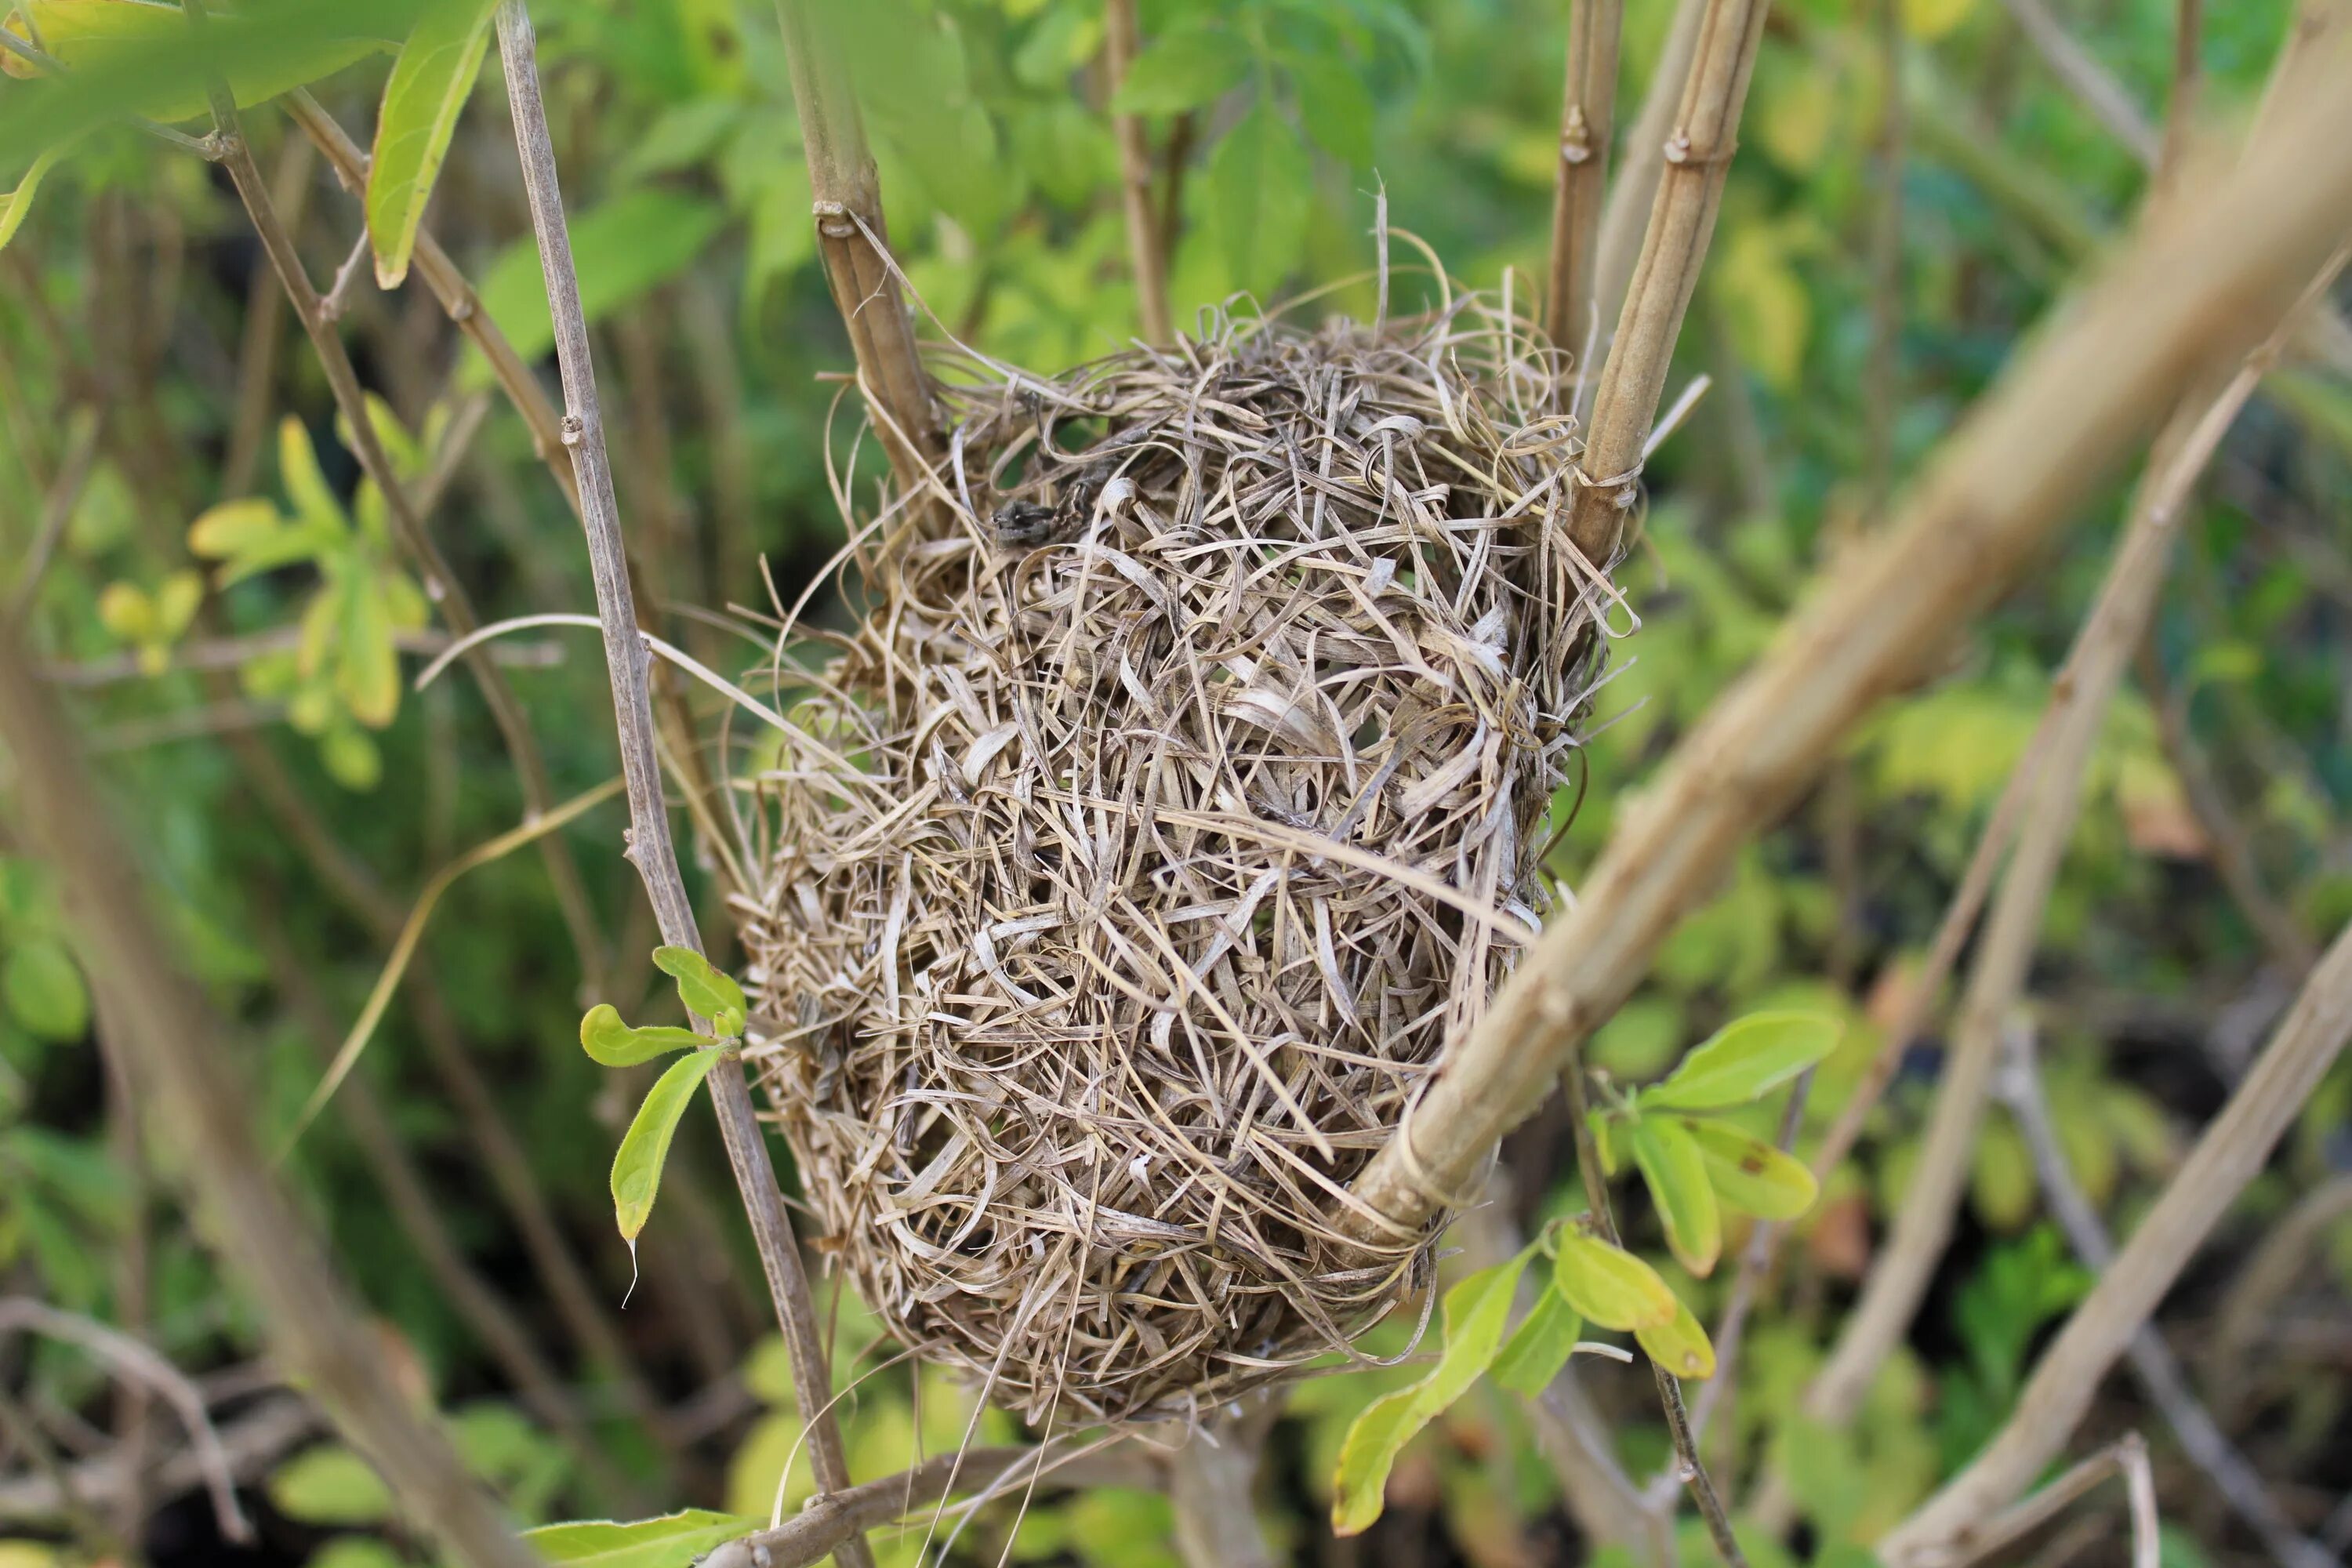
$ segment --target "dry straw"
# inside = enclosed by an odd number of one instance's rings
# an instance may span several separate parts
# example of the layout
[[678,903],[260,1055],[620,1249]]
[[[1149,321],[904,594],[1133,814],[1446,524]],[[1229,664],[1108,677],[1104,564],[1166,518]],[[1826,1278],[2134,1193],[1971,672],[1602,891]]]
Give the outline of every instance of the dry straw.
[[940,360],[950,455],[929,483],[938,526],[843,584],[865,613],[846,635],[788,627],[792,648],[831,647],[823,668],[772,664],[782,722],[751,848],[766,879],[739,902],[766,1032],[752,1049],[835,1258],[902,1339],[1035,1419],[1187,1417],[1352,1341],[1421,1281],[1437,1224],[1351,1243],[1333,1218],[1447,1047],[1466,1035],[1537,930],[1549,896],[1538,868],[1597,661],[1570,656],[1614,598],[1561,531],[1576,458],[1559,356],[1532,324],[1481,296],[1448,296],[1431,315],[1375,329],[1210,317],[1202,338],[1128,352],[1046,382],[961,352]]

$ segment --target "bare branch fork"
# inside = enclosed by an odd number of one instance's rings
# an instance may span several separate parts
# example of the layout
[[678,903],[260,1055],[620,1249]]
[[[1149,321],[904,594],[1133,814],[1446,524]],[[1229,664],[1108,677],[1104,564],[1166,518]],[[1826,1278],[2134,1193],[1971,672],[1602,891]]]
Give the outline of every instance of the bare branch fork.
[[[535,36],[521,0],[502,0],[496,16],[500,56],[552,321],[566,409],[562,434],[572,455],[612,692],[631,818],[627,856],[643,879],[664,942],[703,951],[693,907],[678,866],[664,801],[648,676],[649,655],[638,629],[583,314],[535,61]],[[708,1076],[710,1096],[791,1358],[796,1396],[811,1435],[814,1468],[824,1493],[840,1493],[850,1487],[847,1463],[832,1412],[829,1363],[807,1280],[739,1058],[731,1054]],[[852,1534],[835,1548],[845,1568],[872,1568],[873,1557],[861,1534]]]

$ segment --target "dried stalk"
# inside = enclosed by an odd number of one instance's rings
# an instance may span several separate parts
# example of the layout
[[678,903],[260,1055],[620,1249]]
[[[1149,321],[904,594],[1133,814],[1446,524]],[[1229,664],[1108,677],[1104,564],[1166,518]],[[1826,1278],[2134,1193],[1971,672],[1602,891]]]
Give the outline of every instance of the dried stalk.
[[1476,1026],[1456,1046],[1401,1134],[1356,1181],[1341,1224],[1367,1239],[1426,1223],[1474,1174],[1499,1137],[1528,1114],[1580,1039],[1622,1002],[1668,930],[1710,889],[1730,854],[1817,771],[1854,721],[1939,651],[1953,627],[1993,596],[2176,387],[2210,365],[2233,359],[2284,310],[2340,237],[2340,214],[2352,193],[2352,104],[2324,86],[2300,86],[2237,173],[2202,184],[2172,221],[2158,226],[2010,372],[1914,488],[1901,521],[1835,576],[1758,667],[1696,727],[1612,841],[1571,910],[1552,923]]
[[[1153,161],[1147,132],[1139,115],[1114,110],[1111,119],[1119,155],[1121,193],[1141,331],[1144,340],[1157,346],[1172,343],[1174,336],[1168,290],[1167,256],[1153,200]],[[1135,0],[1106,0],[1104,46],[1108,90],[1115,100],[1140,47]]]
[[[2136,1380],[2172,1428],[2182,1450],[2259,1538],[2282,1568],[2336,1568],[2334,1555],[2299,1532],[2256,1471],[2191,1392],[2187,1374],[2160,1331],[2150,1322],[2131,1335],[2126,1352]],[[2016,1119],[2053,1213],[2080,1261],[2102,1274],[2113,1266],[2116,1247],[2096,1210],[2075,1181],[2043,1092],[2032,1031],[2020,1027],[2010,1031],[1997,1090]]]
[[14,762],[20,830],[58,870],[78,948],[110,1008],[114,1037],[133,1063],[150,1106],[170,1110],[159,1131],[182,1141],[188,1156],[175,1166],[213,1216],[205,1230],[255,1295],[278,1363],[316,1399],[385,1480],[404,1515],[456,1558],[481,1568],[530,1568],[537,1559],[519,1543],[438,1428],[418,1416],[411,1394],[396,1384],[360,1306],[341,1287],[319,1240],[260,1159],[247,1112],[250,1092],[222,1069],[232,1055],[206,998],[175,970],[171,952],[147,913],[142,883],[124,850],[121,832],[96,807],[100,795],[67,727],[12,635],[0,631],[0,736]]
[[[1887,1247],[1878,1258],[1832,1354],[1807,1391],[1804,1409],[1812,1419],[1841,1425],[1855,1411],[1885,1359],[1907,1330],[1950,1237],[2002,1037],[2038,942],[2046,906],[2081,801],[2083,777],[2109,700],[2152,616],[2181,514],[2194,485],[2264,373],[2289,340],[2298,311],[2292,311],[2218,395],[2186,399],[2161,437],[2113,569],[2054,684],[2065,708],[2050,740],[2013,858],[1989,918],[1922,1149]],[[2305,301],[2323,289],[2339,263],[2332,260],[2306,289]]]
[[1709,0],[1678,0],[1662,51],[1637,116],[1623,142],[1616,179],[1608,191],[1599,227],[1594,260],[1592,313],[1604,324],[1617,321],[1643,244],[1659,179],[1665,165],[1665,147],[1681,101]]
[[1546,329],[1556,349],[1580,356],[1599,331],[1594,300],[1594,267],[1612,141],[1622,0],[1574,0],[1567,47],[1545,319]]
[[[379,438],[349,353],[323,314],[322,303],[256,164],[226,87],[215,80],[209,84],[214,120],[225,165],[321,365],[334,399],[351,430],[353,449],[363,471],[383,495],[394,534],[425,575],[442,617],[456,636],[467,637],[481,625],[469,596],[434,542],[408,489],[396,474]],[[529,811],[545,811],[554,800],[546,763],[513,690],[493,661],[477,652],[467,656],[467,666],[514,763]],[[603,942],[579,869],[564,839],[551,837],[541,841],[541,851],[583,970],[591,985],[605,966]],[[186,6],[193,26],[203,26],[204,0]]]
[[819,248],[835,300],[847,330],[864,392],[901,488],[911,493],[923,489],[928,470],[942,453],[940,418],[929,375],[922,364],[895,264],[887,252],[887,238],[876,172],[847,72],[826,32],[824,19],[812,15],[822,0],[777,0],[795,104],[811,178]]
[[[676,856],[663,798],[647,668],[649,655],[639,632],[604,435],[590,347],[535,63],[535,37],[521,0],[501,0],[497,18],[500,55],[552,320],[567,410],[562,429],[576,468],[632,822],[627,854],[645,883],[664,942],[701,951],[700,935]],[[830,1370],[809,1287],[739,1061],[731,1056],[709,1075],[710,1097],[790,1353],[797,1399],[811,1434],[814,1467],[824,1490],[837,1493],[849,1486],[847,1465],[831,1407]],[[860,1534],[835,1548],[844,1568],[872,1568],[872,1554]]]
[[1637,500],[1644,451],[1673,353],[1711,236],[1768,6],[1763,0],[1710,0],[1699,27],[1689,79],[1664,153],[1665,163],[1642,247],[1596,392],[1567,525],[1572,544],[1598,568],[1612,566],[1621,548],[1623,525]]
[[1981,1523],[2015,1497],[2063,1447],[2110,1368],[2159,1303],[2191,1256],[2255,1174],[2352,1034],[2352,927],[2331,946],[2258,1061],[2100,1279],[2038,1363],[2006,1424],[1967,1468],[1879,1543],[1880,1559],[1895,1568],[1939,1568],[1972,1555],[1971,1539]]

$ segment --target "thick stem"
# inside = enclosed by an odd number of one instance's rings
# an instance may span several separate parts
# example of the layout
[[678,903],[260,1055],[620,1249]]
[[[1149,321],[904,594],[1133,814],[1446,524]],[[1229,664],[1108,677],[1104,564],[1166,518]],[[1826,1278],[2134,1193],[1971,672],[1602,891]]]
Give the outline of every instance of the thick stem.
[[[663,796],[648,679],[649,654],[638,631],[584,319],[535,61],[535,37],[521,0],[502,0],[497,16],[499,48],[555,336],[566,405],[562,437],[573,455],[631,815],[629,858],[643,879],[664,942],[701,951],[701,939],[676,854]],[[711,1098],[791,1357],[796,1394],[811,1433],[814,1467],[823,1489],[836,1493],[849,1487],[847,1464],[831,1406],[829,1366],[810,1290],[739,1058],[731,1054],[708,1076]],[[873,1568],[870,1550],[859,1534],[835,1548],[844,1568]]]
[[1612,142],[1622,0],[1573,0],[1567,47],[1545,319],[1546,328],[1554,346],[1564,353],[1581,356],[1599,331],[1594,308],[1594,268]]
[[1531,1110],[1579,1042],[1622,1003],[1668,931],[1711,889],[1731,854],[1814,774],[1854,721],[1940,652],[1951,631],[2021,571],[2039,542],[2180,385],[2237,357],[2285,311],[2341,237],[2340,214],[2352,200],[2352,102],[2324,84],[2299,87],[2240,169],[2209,183],[2135,248],[2015,365],[1913,488],[1905,513],[1789,623],[1771,652],[1694,728],[1605,851],[1572,908],[1552,923],[1417,1104],[1410,1141],[1400,1136],[1366,1168],[1337,1223],[1360,1240],[1393,1247],[1398,1226],[1411,1235],[1472,1179],[1496,1141]]

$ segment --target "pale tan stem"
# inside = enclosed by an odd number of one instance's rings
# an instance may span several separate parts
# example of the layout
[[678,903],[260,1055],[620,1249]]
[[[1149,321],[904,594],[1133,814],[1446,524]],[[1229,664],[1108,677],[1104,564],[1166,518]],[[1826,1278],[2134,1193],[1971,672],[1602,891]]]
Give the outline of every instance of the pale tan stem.
[[1765,658],[1697,723],[1619,829],[1570,910],[1550,925],[1475,1027],[1452,1051],[1411,1119],[1413,1137],[1391,1142],[1359,1178],[1341,1224],[1367,1241],[1416,1231],[1442,1207],[1441,1194],[1467,1186],[1497,1139],[1536,1108],[1576,1044],[1623,1002],[1667,932],[1713,889],[1730,856],[1817,772],[1855,720],[1927,666],[1955,629],[2021,571],[2039,543],[2185,383],[2235,360],[2280,319],[2341,237],[2343,210],[2352,200],[2352,99],[2317,83],[2298,88],[2239,170],[2203,183],[2173,218],[2153,228],[2010,370],[1921,476],[1898,520],[1825,582]]
[[1681,101],[1709,0],[1678,0],[1662,51],[1635,120],[1623,141],[1615,180],[1607,191],[1596,244],[1591,311],[1605,327],[1616,322],[1641,249],[1659,179],[1665,165],[1665,147]]
[[1566,56],[1545,319],[1546,329],[1556,349],[1580,357],[1597,332],[1594,270],[1613,133],[1622,0],[1573,0]]
[[2038,1363],[2006,1424],[1967,1468],[1879,1543],[1879,1557],[1892,1568],[1940,1568],[1971,1555],[1971,1537],[2063,1450],[2107,1373],[2203,1241],[2256,1173],[2352,1034],[2352,927],[2332,944],[2261,1058],[2107,1269]]

